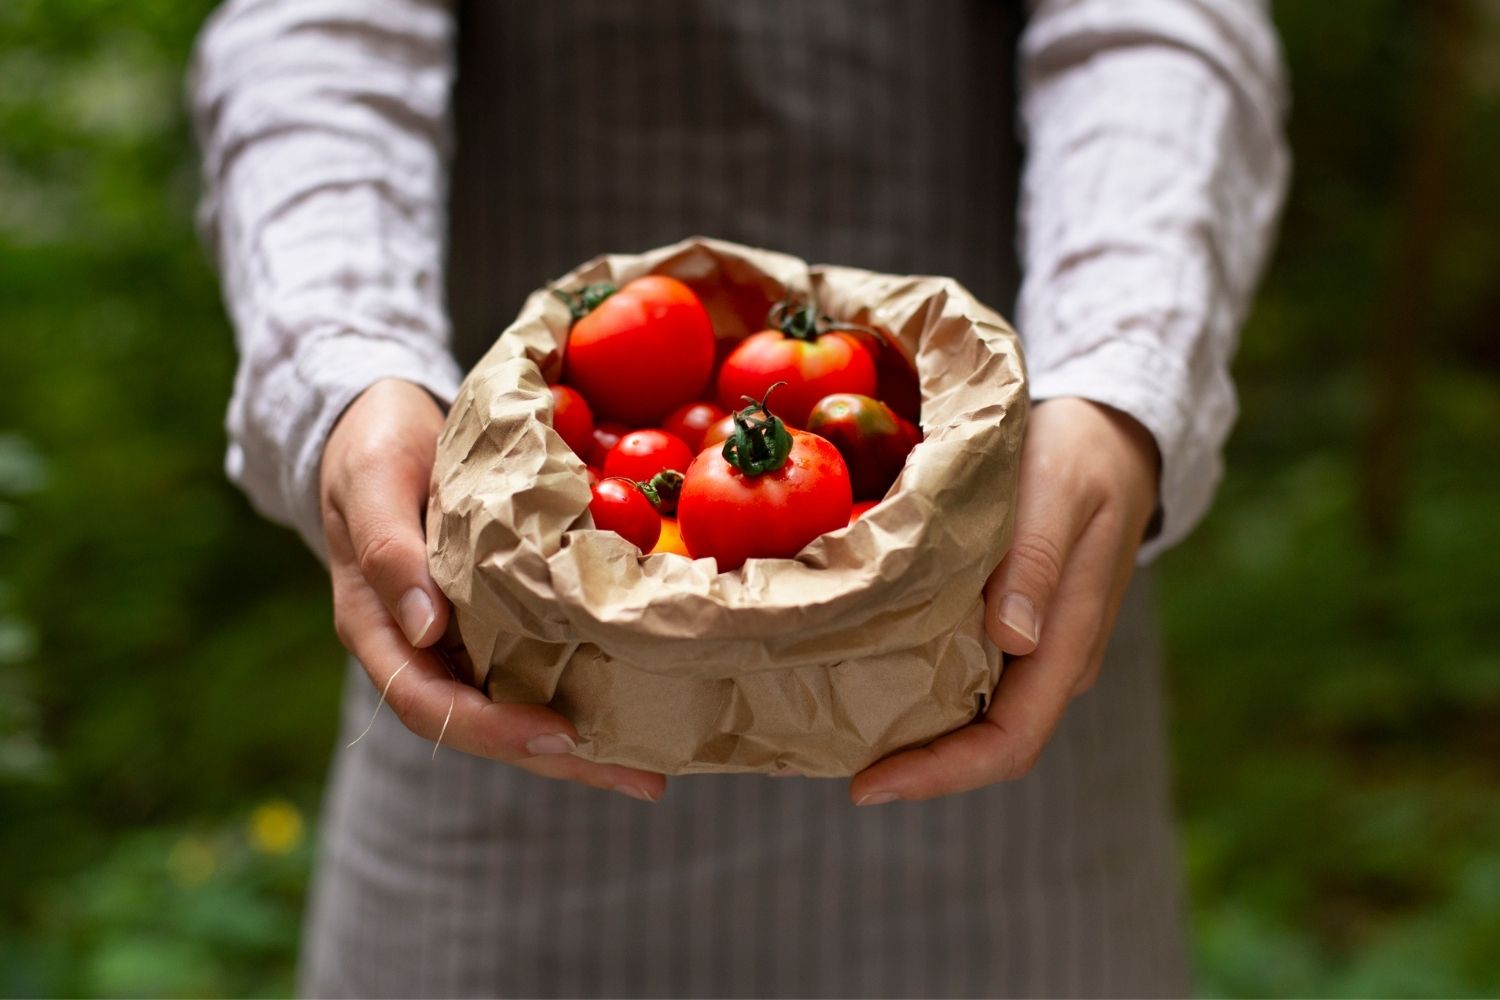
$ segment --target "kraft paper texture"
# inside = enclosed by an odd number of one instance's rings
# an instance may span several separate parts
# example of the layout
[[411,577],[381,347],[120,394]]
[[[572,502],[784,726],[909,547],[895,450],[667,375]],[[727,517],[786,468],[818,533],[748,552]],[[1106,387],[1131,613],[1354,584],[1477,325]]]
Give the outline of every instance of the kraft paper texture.
[[809,776],[848,776],[893,751],[921,744],[974,719],[1000,676],[1000,656],[983,632],[981,587],[1008,547],[1027,398],[1019,339],[1006,321],[949,278],[884,275],[846,267],[810,266],[795,257],[704,237],[643,253],[598,257],[555,282],[562,289],[662,272],[684,281],[704,299],[719,337],[738,339],[763,327],[768,307],[791,292],[812,295],[835,320],[868,325],[885,333],[912,362],[921,384],[923,437],[886,499],[853,525],[812,541],[794,560],[752,560],[739,570],[720,574],[711,559],[642,554],[621,536],[593,529],[584,466],[551,427],[552,401],[546,382],[559,376],[571,316],[561,300],[539,288],[462,385],[439,442],[427,523],[431,572],[452,602],[476,683],[497,701],[547,703],[575,722],[581,737],[578,755],[668,773],[797,770]]

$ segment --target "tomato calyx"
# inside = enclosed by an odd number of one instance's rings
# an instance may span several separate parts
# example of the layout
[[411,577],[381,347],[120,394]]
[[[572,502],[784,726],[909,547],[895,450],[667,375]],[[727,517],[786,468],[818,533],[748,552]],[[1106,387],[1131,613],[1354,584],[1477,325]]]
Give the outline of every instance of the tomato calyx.
[[766,401],[774,390],[787,383],[777,382],[768,387],[760,402],[748,396],[741,397],[749,404],[733,414],[735,432],[724,442],[721,454],[725,461],[746,475],[753,477],[780,469],[787,462],[792,446],[792,438],[782,421],[767,409]]
[[672,469],[666,469],[656,474],[648,481],[634,483],[637,487],[660,513],[666,516],[675,515],[678,499],[685,479],[682,473]]
[[581,319],[586,316],[617,291],[616,286],[608,282],[588,284],[578,291],[572,292],[552,287],[551,292],[567,306],[574,321]]

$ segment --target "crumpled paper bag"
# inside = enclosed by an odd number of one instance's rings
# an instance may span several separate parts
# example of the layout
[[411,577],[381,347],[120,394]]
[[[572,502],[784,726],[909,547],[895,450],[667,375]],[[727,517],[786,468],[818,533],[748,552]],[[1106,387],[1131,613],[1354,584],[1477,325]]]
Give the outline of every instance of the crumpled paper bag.
[[794,256],[698,237],[642,254],[601,256],[558,280],[561,289],[664,272],[692,286],[710,311],[719,338],[738,338],[761,328],[769,306],[791,293],[811,294],[833,318],[884,331],[913,364],[921,385],[924,436],[886,499],[853,525],[818,538],[792,560],[751,560],[738,571],[718,574],[713,561],[666,554],[643,556],[621,536],[593,529],[584,466],[551,427],[552,399],[546,384],[561,371],[570,312],[549,290],[539,288],[462,385],[439,442],[427,521],[431,573],[452,602],[476,683],[497,701],[547,703],[572,720],[580,733],[579,756],[667,773],[795,770],[810,776],[845,776],[898,749],[918,745],[971,721],[982,710],[999,677],[1000,657],[983,632],[981,587],[1008,547],[1027,399],[1019,339],[1007,322],[949,278],[884,275],[846,267],[810,266]]

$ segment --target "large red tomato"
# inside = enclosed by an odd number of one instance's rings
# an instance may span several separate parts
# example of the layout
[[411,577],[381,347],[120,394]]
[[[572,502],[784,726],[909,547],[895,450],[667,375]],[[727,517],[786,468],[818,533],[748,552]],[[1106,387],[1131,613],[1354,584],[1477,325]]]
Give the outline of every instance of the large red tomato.
[[720,571],[734,570],[750,558],[791,558],[817,536],[849,524],[852,499],[847,467],[835,446],[810,433],[789,430],[761,404],[747,407],[738,414],[736,434],[721,446],[704,448],[689,467],[678,502],[677,518],[683,541],[696,558],[714,557]]
[[656,508],[634,482],[619,478],[607,478],[593,486],[589,508],[597,528],[616,532],[635,545],[644,553],[649,553],[657,543],[661,530],[661,518]]
[[550,389],[554,399],[553,427],[576,454],[587,461],[594,442],[594,425],[591,410],[582,395],[568,386],[552,385]]
[[675,436],[659,429],[645,429],[625,434],[606,455],[603,466],[605,476],[621,476],[644,483],[660,472],[669,469],[684,473],[693,459],[693,452],[685,443]]
[[567,340],[564,363],[564,380],[581,391],[599,416],[637,426],[653,425],[674,408],[698,396],[711,376],[715,353],[715,339],[709,315],[696,295],[684,283],[663,275],[650,275],[630,281],[617,291],[611,286],[590,286],[579,293],[560,293],[576,317]]
[[796,310],[784,303],[773,310],[769,321],[775,327],[748,336],[724,360],[719,371],[716,387],[719,403],[732,410],[742,405],[743,397],[761,399],[775,382],[787,383],[777,396],[777,414],[797,427],[805,427],[808,414],[821,397],[834,393],[856,393],[873,396],[876,388],[876,365],[868,349],[851,333],[828,329],[826,318],[819,315],[812,304]]

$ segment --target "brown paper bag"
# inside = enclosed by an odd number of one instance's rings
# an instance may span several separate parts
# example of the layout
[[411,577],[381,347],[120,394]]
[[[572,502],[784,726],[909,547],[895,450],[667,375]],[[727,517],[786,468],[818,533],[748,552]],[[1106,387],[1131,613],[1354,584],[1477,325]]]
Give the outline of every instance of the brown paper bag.
[[697,237],[643,254],[601,256],[559,280],[561,289],[664,272],[693,286],[711,313],[718,336],[739,338],[762,327],[768,307],[791,293],[811,294],[834,319],[879,328],[913,361],[922,389],[921,423],[925,434],[887,498],[852,526],[821,536],[791,560],[752,560],[739,570],[719,575],[712,560],[665,554],[643,556],[620,536],[593,529],[584,466],[553,429],[547,379],[558,377],[571,316],[546,288],[531,294],[519,316],[465,380],[440,437],[427,522],[432,573],[451,601],[477,683],[497,701],[548,703],[576,723],[580,756],[668,773],[796,770],[811,776],[848,776],[888,753],[925,742],[974,719],[995,686],[1001,661],[982,629],[981,586],[1008,546],[1027,397],[1018,339],[1006,321],[951,279],[885,275],[844,267],[810,266],[793,256]]

